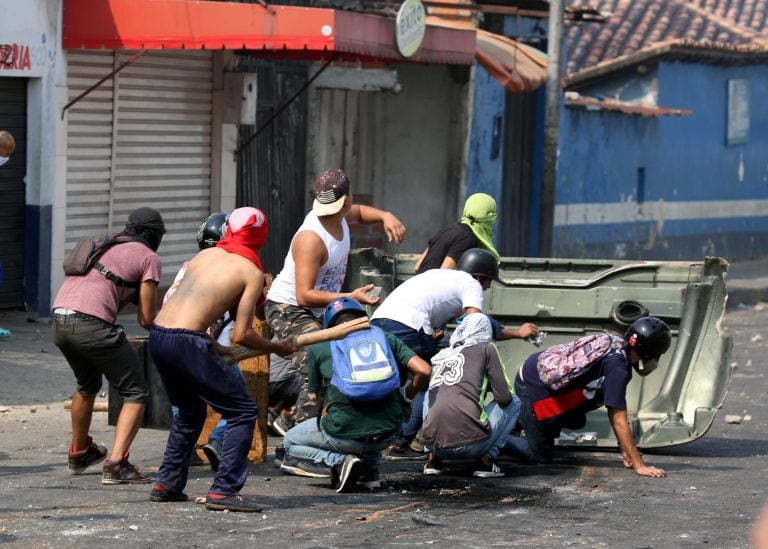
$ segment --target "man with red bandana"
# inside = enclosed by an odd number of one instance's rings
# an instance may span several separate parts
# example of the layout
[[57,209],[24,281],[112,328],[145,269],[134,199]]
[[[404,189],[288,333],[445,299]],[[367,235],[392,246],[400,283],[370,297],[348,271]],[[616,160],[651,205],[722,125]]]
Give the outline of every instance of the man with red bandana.
[[227,422],[219,467],[206,498],[207,509],[252,512],[261,511],[261,506],[255,500],[238,495],[246,480],[248,467],[247,457],[258,412],[257,406],[248,394],[236,366],[227,364],[220,355],[225,350],[204,331],[228,311],[234,320],[231,341],[249,348],[288,356],[297,349],[293,338],[270,342],[252,329],[252,320],[263,290],[264,276],[258,252],[265,242],[268,224],[262,211],[246,206],[235,210],[231,215],[225,235],[215,247],[200,251],[189,263],[184,277],[173,296],[160,311],[150,332],[148,347],[172,404],[180,409],[171,429],[162,463],[150,496],[154,502],[186,501],[185,489],[191,454],[205,421],[207,404],[222,415]]

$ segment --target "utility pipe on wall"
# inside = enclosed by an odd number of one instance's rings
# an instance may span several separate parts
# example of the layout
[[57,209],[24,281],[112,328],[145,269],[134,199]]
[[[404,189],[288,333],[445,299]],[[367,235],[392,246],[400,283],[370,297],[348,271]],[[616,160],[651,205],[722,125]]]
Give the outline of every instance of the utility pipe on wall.
[[551,0],[549,10],[548,45],[547,51],[548,59],[545,107],[544,136],[542,158],[541,200],[539,230],[539,240],[538,253],[539,257],[550,257],[552,253],[555,203],[557,158],[558,154],[559,125],[561,98],[561,66],[564,13],[564,7],[563,0]]

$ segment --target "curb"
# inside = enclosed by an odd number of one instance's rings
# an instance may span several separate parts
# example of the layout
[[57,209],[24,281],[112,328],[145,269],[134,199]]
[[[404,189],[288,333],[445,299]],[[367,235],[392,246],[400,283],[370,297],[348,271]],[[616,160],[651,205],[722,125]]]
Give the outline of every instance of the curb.
[[756,287],[748,288],[744,287],[738,288],[728,289],[728,298],[726,304],[726,310],[732,310],[737,309],[741,306],[746,305],[754,305],[760,302],[768,302],[768,287]]

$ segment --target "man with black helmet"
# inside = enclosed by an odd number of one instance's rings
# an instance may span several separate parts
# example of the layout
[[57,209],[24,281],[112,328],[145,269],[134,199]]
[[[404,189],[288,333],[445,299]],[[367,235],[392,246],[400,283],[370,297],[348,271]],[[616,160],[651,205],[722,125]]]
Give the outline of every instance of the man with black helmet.
[[[223,212],[217,212],[208,216],[201,224],[197,231],[196,238],[199,250],[202,250],[214,247],[224,235],[229,215]],[[163,305],[174,294],[185,274],[189,261],[185,261],[180,268],[173,282],[167,291],[163,299]]]
[[128,461],[128,450],[139,428],[149,393],[138,358],[120,326],[115,324],[119,311],[130,301],[138,302],[138,323],[149,331],[156,314],[156,291],[161,275],[161,261],[156,252],[165,232],[163,219],[157,210],[143,206],[131,213],[122,235],[129,240],[112,246],[98,260],[118,278],[119,284],[108,278],[97,269],[91,269],[83,275],[67,277],[54,300],[52,314],[54,341],[67,360],[77,379],[77,391],[73,396],[71,409],[72,439],[69,450],[69,471],[77,475],[106,458],[107,449],[91,439],[89,431],[95,398],[102,386],[102,373],[123,397],[123,405],[117,420],[112,452],[103,467],[102,484],[148,483],[150,479]]
[[579,429],[586,423],[586,413],[605,404],[608,411],[608,417],[617,440],[625,466],[644,476],[665,477],[666,471],[645,464],[637,447],[627,420],[626,389],[634,371],[644,377],[657,368],[660,356],[671,347],[670,329],[664,322],[654,316],[646,316],[638,319],[631,325],[623,338],[611,336],[614,342],[602,357],[587,364],[583,371],[556,389],[542,381],[543,372],[540,357],[545,351],[529,356],[515,378],[515,394],[522,401],[518,421],[525,433],[525,438],[510,436],[504,449],[510,454],[540,463],[551,462],[554,452],[554,441],[559,435],[562,428]]
[[[408,279],[392,291],[374,313],[371,322],[400,339],[425,361],[429,361],[438,352],[433,332],[451,319],[463,314],[483,312],[483,291],[489,288],[493,280],[498,280],[498,261],[489,251],[478,248],[471,248],[462,255],[455,269],[431,269]],[[425,454],[411,450],[409,446],[422,424],[422,410],[424,395],[421,391],[414,401],[412,417],[404,423],[398,436],[391,447],[387,449],[387,460],[405,460],[426,459]]]

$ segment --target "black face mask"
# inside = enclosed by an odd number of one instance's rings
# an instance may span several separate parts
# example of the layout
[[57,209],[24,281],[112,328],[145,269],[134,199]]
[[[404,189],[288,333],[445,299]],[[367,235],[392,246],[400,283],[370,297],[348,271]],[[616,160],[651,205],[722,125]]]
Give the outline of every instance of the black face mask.
[[145,240],[147,244],[155,253],[158,249],[163,237],[163,233],[157,231],[152,229],[145,230],[143,235]]
[[144,244],[151,249],[156,252],[161,242],[165,229],[165,225],[159,212],[153,208],[143,207],[132,212],[124,230],[121,234],[129,237],[133,240]]

